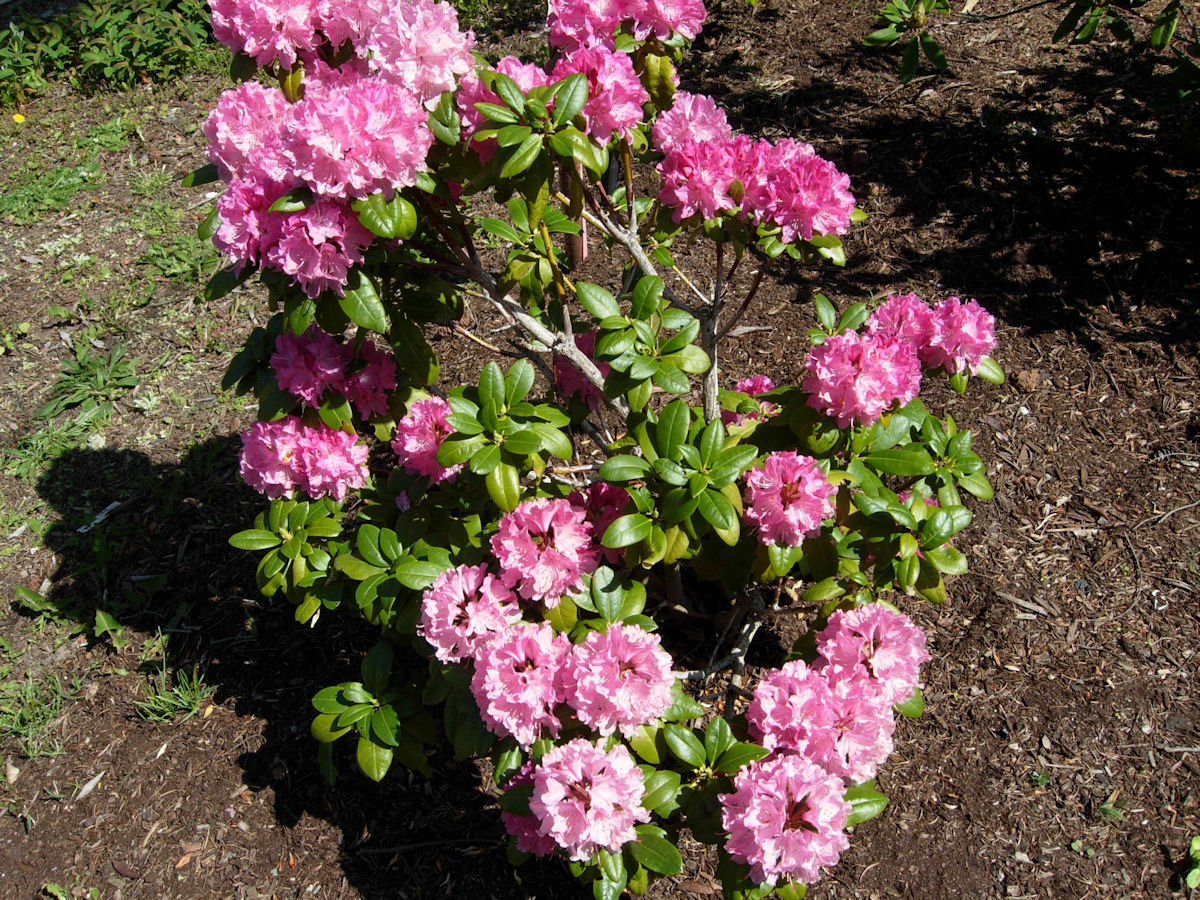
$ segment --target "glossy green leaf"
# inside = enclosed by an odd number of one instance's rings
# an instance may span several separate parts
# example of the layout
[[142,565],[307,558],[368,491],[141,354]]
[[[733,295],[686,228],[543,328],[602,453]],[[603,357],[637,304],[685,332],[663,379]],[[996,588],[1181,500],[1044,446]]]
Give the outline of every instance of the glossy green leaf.
[[417,215],[415,207],[400,194],[396,194],[389,200],[381,193],[376,193],[366,198],[354,201],[352,207],[357,214],[361,224],[374,234],[385,239],[406,239],[412,237],[417,227]]
[[233,534],[228,541],[230,545],[240,550],[262,550],[277,546],[282,542],[280,536],[273,532],[261,529],[249,529]]
[[875,470],[904,477],[911,477],[932,474],[936,464],[925,449],[917,447],[912,449],[904,449],[898,448],[869,453],[862,458],[863,463]]
[[683,861],[680,852],[672,843],[659,833],[662,829],[656,829],[651,826],[637,826],[638,839],[629,845],[630,854],[648,870],[665,875],[675,875],[682,872]]
[[759,745],[749,742],[736,742],[718,757],[713,766],[714,770],[727,774],[733,774],[750,763],[764,758],[771,752]]
[[385,308],[371,279],[363,273],[361,269],[353,269],[349,275],[344,295],[339,299],[339,306],[350,320],[361,327],[384,334],[388,329],[388,320]]
[[555,96],[555,108],[554,119],[555,125],[560,127],[575,118],[581,111],[586,103],[588,92],[588,84],[586,75],[582,73],[577,73],[568,77]]
[[486,475],[485,482],[488,493],[492,500],[501,511],[510,512],[517,506],[521,499],[520,480],[520,474],[514,466],[506,463],[501,463]]
[[374,645],[364,658],[361,668],[364,688],[374,696],[382,695],[386,690],[393,663],[393,647],[389,641],[380,641]]
[[918,38],[914,36],[906,46],[902,58],[899,73],[901,83],[908,83],[915,76],[919,61],[920,48]]
[[524,172],[531,167],[543,148],[543,137],[539,134],[530,134],[517,148],[512,155],[504,164],[500,172],[500,178],[504,179],[511,178]]
[[875,789],[872,781],[865,784],[853,786],[847,789],[844,799],[851,804],[851,811],[847,817],[845,825],[849,827],[869,820],[881,814],[888,803],[887,797]]
[[922,715],[924,708],[924,703],[922,690],[918,686],[909,697],[902,702],[894,705],[894,709],[902,715],[908,718],[917,718]]
[[680,458],[679,447],[686,440],[691,421],[691,411],[686,402],[680,398],[668,404],[660,413],[654,434],[655,435],[654,446],[660,456],[676,461]]
[[336,715],[323,713],[313,718],[310,727],[310,734],[314,739],[323,744],[331,743],[350,731],[352,726],[338,727],[334,725]]
[[645,786],[642,801],[643,806],[661,816],[669,816],[669,810],[677,806],[677,799],[681,785],[681,777],[679,773],[671,770],[656,770],[652,769],[646,773],[644,778]]
[[634,513],[621,516],[612,523],[606,530],[602,539],[602,545],[607,548],[616,549],[632,545],[646,539],[650,534],[652,527],[652,522],[645,516],[639,513]]
[[356,759],[361,771],[375,782],[381,781],[390,767],[394,753],[390,747],[383,746],[367,738],[359,737],[356,753]]
[[671,723],[664,726],[663,733],[665,742],[673,755],[682,762],[694,769],[700,768],[705,762],[705,749],[703,745],[691,729],[681,725]]

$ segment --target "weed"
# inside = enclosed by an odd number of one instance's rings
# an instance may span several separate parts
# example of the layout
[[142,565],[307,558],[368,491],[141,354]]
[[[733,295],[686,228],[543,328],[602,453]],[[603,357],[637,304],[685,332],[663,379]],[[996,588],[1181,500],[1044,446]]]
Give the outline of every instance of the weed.
[[193,234],[177,233],[165,239],[152,243],[151,247],[139,258],[138,262],[151,268],[156,275],[174,279],[197,283],[205,282],[215,269],[218,258],[210,242],[198,240]]
[[1031,780],[1034,785],[1041,787],[1049,785],[1052,779],[1048,774],[1039,772],[1033,772],[1031,775]]
[[15,741],[19,752],[23,757],[53,756],[62,752],[62,741],[51,733],[55,722],[61,715],[63,703],[68,696],[57,676],[47,671],[39,675],[27,674],[23,680],[0,683],[0,739],[8,738]]
[[1192,836],[1190,844],[1188,858],[1185,862],[1183,878],[1184,882],[1188,888],[1194,890],[1200,887],[1200,836]]
[[1124,818],[1124,811],[1114,803],[1106,803],[1098,807],[1097,811],[1102,819],[1111,824],[1117,824],[1123,822]]
[[58,379],[51,387],[51,400],[35,411],[35,417],[51,419],[70,407],[83,405],[84,410],[104,406],[111,408],[111,403],[138,384],[139,380],[134,373],[134,360],[126,358],[126,347],[122,344],[115,344],[107,354],[93,354],[86,342],[77,340],[75,346],[75,358],[65,363]]
[[190,674],[185,670],[179,670],[175,673],[174,684],[168,688],[165,662],[158,670],[157,676],[148,683],[146,700],[134,702],[134,709],[139,718],[157,722],[171,722],[182,713],[185,720],[198,713],[202,702],[214,694],[214,688],[206,684],[196,665],[192,667]]
[[111,408],[104,405],[97,405],[83,410],[73,419],[60,423],[48,422],[44,428],[21,438],[15,448],[7,448],[0,451],[0,471],[28,482],[33,482],[49,464],[69,450],[83,446],[107,424]]
[[35,162],[27,165],[16,177],[15,184],[10,184],[0,195],[0,217],[16,225],[31,224],[48,212],[69,208],[74,202],[75,195],[102,182],[99,164],[93,156],[76,165],[67,164],[56,166],[46,171],[40,171],[41,163]]
[[92,147],[102,150],[113,152],[125,149],[128,144],[129,137],[134,131],[134,127],[120,115],[110,121],[91,127],[84,138],[77,140],[77,147],[84,149]]
[[174,177],[164,168],[134,175],[130,184],[130,189],[133,195],[150,198],[160,197],[165,193],[174,181]]

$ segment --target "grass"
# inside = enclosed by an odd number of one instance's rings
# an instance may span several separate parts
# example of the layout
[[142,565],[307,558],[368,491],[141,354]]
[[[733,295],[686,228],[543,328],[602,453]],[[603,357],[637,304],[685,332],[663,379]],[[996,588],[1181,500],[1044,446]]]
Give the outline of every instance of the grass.
[[27,758],[57,755],[62,752],[62,741],[53,733],[55,724],[61,715],[64,702],[69,696],[58,677],[49,671],[36,674],[27,673],[21,680],[0,682],[0,742],[14,742],[20,755]]
[[165,661],[159,668],[156,676],[151,679],[146,690],[146,699],[134,703],[135,712],[140,719],[157,722],[185,721],[199,712],[201,704],[213,695],[215,689],[205,683],[204,674],[194,665],[190,672],[181,669],[175,672],[173,683],[169,686]]
[[93,155],[82,162],[58,165],[46,170],[36,160],[28,162],[15,176],[12,183],[0,193],[0,219],[16,225],[25,225],[33,223],[49,212],[69,209],[75,202],[75,195],[96,186],[103,181],[98,160]]

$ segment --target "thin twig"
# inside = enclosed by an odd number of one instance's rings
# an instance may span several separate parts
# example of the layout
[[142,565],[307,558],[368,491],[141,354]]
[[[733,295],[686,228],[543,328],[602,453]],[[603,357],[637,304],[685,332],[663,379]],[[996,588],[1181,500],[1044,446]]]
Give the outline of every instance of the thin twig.
[[1176,507],[1161,514],[1156,514],[1145,519],[1138,523],[1135,527],[1141,527],[1152,522],[1156,525],[1160,524],[1173,514],[1200,506],[1200,499],[1193,502]]
[[501,349],[470,331],[457,323],[450,323],[450,328],[456,333],[476,343],[492,352],[499,354],[504,353]]

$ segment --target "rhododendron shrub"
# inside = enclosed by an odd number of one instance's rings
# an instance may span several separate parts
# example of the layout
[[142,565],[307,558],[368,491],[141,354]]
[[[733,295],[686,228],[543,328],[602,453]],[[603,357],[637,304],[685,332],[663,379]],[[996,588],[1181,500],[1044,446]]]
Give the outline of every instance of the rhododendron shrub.
[[[270,504],[231,544],[259,553],[258,586],[294,604],[296,620],[318,628],[327,615],[354,615],[380,629],[358,679],[318,691],[312,730],[328,778],[349,743],[358,769],[378,781],[395,765],[429,774],[427,755],[444,740],[458,757],[490,756],[513,857],[557,855],[602,898],[644,893],[653,878],[681,873],[680,830],[714,846],[728,897],[798,896],[837,862],[856,824],[881,812],[887,801],[873,782],[891,751],[898,715],[919,715],[926,635],[895,603],[946,600],[945,578],[968,567],[953,541],[973,517],[966,499],[992,496],[969,432],[930,411],[918,395],[930,378],[945,377],[961,393],[974,375],[999,382],[993,318],[974,301],[950,297],[931,304],[910,291],[838,310],[820,294],[798,383],[782,383],[777,372],[725,378],[723,341],[754,301],[760,284],[796,265],[842,264],[842,239],[859,219],[849,178],[801,139],[758,140],[735,132],[713,98],[678,90],[675,63],[707,19],[699,0],[553,1],[548,24],[553,64],[477,58],[451,7],[433,0],[341,4],[213,0],[214,33],[234,50],[241,83],[220,97],[204,125],[211,165],[190,178],[224,183],[204,230],[230,261],[208,288],[214,299],[257,277],[273,314],[232,361],[225,383],[259,398],[259,420],[243,434],[240,473]],[[807,628],[778,669],[746,669],[747,652],[766,611],[786,605]],[[518,359],[486,361],[469,384],[441,380],[434,333]],[[616,270],[580,266],[597,241],[611,248]],[[492,310],[506,347],[473,330]],[[680,246],[705,271],[686,276],[674,254]],[[721,705],[697,701],[739,683]]]

